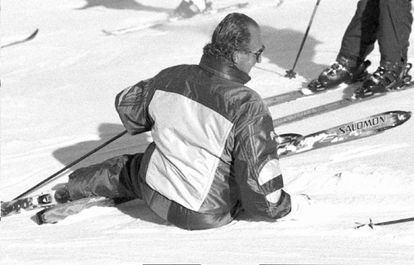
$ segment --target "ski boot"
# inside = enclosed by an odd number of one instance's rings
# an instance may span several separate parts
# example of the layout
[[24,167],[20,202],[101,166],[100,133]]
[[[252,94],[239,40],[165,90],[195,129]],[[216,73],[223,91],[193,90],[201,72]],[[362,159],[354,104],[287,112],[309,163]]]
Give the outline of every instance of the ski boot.
[[70,201],[70,194],[66,183],[62,183],[64,184],[59,184],[52,188],[55,192],[54,195],[53,195],[56,202],[60,204],[63,203]]
[[411,75],[408,73],[413,65],[410,62],[404,65],[397,63],[386,62],[381,66],[368,78],[363,82],[362,86],[355,91],[353,98],[363,98],[371,96],[375,94],[381,93],[385,93],[389,91],[402,89],[404,86],[408,85],[411,81]]
[[312,80],[308,85],[308,89],[313,93],[320,92],[329,89],[338,85],[342,83],[346,83],[350,84],[365,79],[368,75],[367,68],[372,63],[368,60],[358,64],[353,60],[341,56],[337,60],[337,62],[333,63],[329,68],[324,69],[317,79]]
[[190,0],[191,1],[185,1],[183,0],[179,5],[173,12],[172,17],[175,18],[190,18],[200,13],[201,13],[199,7]]

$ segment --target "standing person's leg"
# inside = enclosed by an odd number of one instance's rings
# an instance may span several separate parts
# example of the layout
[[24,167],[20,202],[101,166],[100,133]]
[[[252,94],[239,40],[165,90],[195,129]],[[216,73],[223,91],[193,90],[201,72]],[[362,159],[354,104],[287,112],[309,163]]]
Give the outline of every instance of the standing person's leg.
[[319,77],[309,83],[308,87],[312,92],[322,91],[345,82],[348,83],[352,83],[365,78],[368,74],[366,68],[370,65],[370,61],[364,61],[368,54],[373,50],[377,35],[379,10],[378,0],[359,0],[356,11],[344,34],[341,44],[341,47],[335,62],[329,67],[323,70]]
[[141,153],[131,155],[124,155],[111,158],[101,163],[75,170],[72,174],[69,175],[69,181],[66,187],[70,196],[70,200],[74,200],[87,197],[96,196],[101,196],[111,198],[128,198],[133,199],[142,197],[138,181],[138,172],[143,154]]
[[411,27],[413,20],[411,12],[411,0],[379,0],[380,13],[379,18],[378,41],[381,57],[380,65],[374,73],[369,78],[365,80],[361,88],[355,90],[355,96],[359,98],[370,96],[376,93],[382,93],[391,90],[400,88],[406,81],[408,68],[406,68],[407,58],[407,54],[409,43],[409,38],[411,31]]
[[346,30],[342,40],[340,52],[339,50],[338,58],[344,57],[351,60],[356,63],[362,63],[368,55],[374,48],[374,44],[377,39],[377,34],[379,22],[379,15],[380,11],[379,6],[379,0],[362,0],[358,2],[357,9],[351,21]]
[[407,60],[407,52],[409,44],[409,40],[413,18],[411,12],[411,0],[380,0],[380,9],[379,22],[380,26],[378,30],[378,42],[381,55],[381,65],[385,64],[386,62],[399,63],[405,64]]

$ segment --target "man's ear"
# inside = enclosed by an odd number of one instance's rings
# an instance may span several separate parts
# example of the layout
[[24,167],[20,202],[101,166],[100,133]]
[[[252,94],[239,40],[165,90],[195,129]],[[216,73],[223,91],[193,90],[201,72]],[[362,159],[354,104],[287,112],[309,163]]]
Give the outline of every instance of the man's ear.
[[238,63],[240,60],[240,53],[238,51],[234,51],[232,55],[232,60],[234,64],[238,64]]

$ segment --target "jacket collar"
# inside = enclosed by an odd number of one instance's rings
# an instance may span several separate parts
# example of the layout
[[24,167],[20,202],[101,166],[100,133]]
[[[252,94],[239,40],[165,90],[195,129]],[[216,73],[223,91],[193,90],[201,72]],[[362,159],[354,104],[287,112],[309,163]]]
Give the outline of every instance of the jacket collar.
[[210,55],[206,55],[204,54],[201,59],[199,65],[204,69],[210,72],[223,78],[227,79],[244,84],[247,83],[251,79],[249,75],[236,68],[233,63],[222,57],[214,57]]

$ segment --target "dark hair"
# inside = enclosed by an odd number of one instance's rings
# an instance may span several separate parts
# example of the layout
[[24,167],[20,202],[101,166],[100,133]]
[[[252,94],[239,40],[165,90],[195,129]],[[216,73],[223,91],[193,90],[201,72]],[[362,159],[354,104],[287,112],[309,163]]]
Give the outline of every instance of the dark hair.
[[248,27],[249,25],[259,27],[256,21],[246,15],[239,13],[231,13],[226,16],[218,25],[215,29],[211,39],[211,43],[207,44],[203,49],[203,53],[207,55],[211,55],[215,57],[223,57],[231,61],[233,60],[232,56],[235,51],[248,51],[248,45],[249,45],[251,36]]

